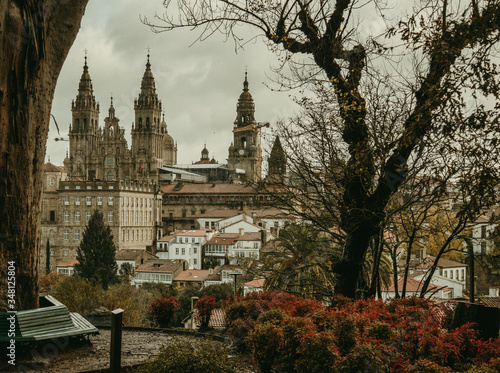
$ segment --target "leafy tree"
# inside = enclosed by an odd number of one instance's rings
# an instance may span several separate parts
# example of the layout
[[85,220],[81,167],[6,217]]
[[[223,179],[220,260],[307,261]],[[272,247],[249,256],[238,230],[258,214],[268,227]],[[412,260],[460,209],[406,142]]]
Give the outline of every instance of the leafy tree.
[[[496,144],[498,136],[497,117],[499,84],[496,64],[493,60],[498,42],[500,5],[497,0],[450,3],[446,0],[416,3],[411,11],[405,2],[395,11],[404,15],[392,25],[389,20],[395,12],[380,2],[359,3],[354,0],[263,2],[255,0],[241,1],[226,1],[215,4],[213,0],[202,0],[198,2],[165,2],[166,14],[156,26],[156,31],[171,30],[181,27],[200,28],[200,40],[220,31],[241,47],[247,40],[238,33],[238,27],[243,24],[250,26],[280,58],[281,74],[278,82],[288,87],[297,86],[309,90],[304,98],[299,98],[306,112],[287,126],[291,128],[301,123],[327,130],[334,141],[324,141],[325,137],[318,137],[318,142],[328,143],[324,166],[310,169],[307,164],[299,171],[313,173],[317,180],[325,179],[337,186],[318,196],[326,196],[324,206],[339,212],[326,214],[327,220],[334,216],[345,235],[342,256],[337,260],[332,259],[332,270],[335,274],[335,293],[355,297],[360,272],[370,244],[388,214],[387,207],[409,175],[418,166],[423,152],[432,151],[439,156],[432,166],[436,171],[465,162],[457,187],[466,190],[472,201],[461,214],[470,218],[483,206],[475,196],[487,194],[498,181],[498,165],[489,161],[498,157]],[[373,37],[356,21],[370,16],[371,24],[388,25],[379,37]],[[311,207],[317,211],[324,211],[319,202]]]
[[211,256],[205,256],[203,260],[203,265],[202,269],[212,269],[218,266],[219,265],[218,261],[215,257]]
[[233,297],[234,293],[233,285],[230,283],[224,283],[220,284],[216,284],[204,287],[205,288],[200,289],[199,294],[200,297],[206,296],[210,296],[214,297],[216,302],[220,302],[222,300],[227,300]]
[[104,221],[102,211],[95,210],[90,219],[83,233],[83,237],[77,252],[76,259],[80,262],[75,265],[75,273],[85,279],[94,279],[101,283],[102,289],[107,289],[110,283],[114,282],[116,278],[117,266],[115,259],[116,249],[110,227]]
[[209,296],[204,296],[198,300],[195,305],[196,309],[198,310],[198,314],[201,322],[201,328],[204,329],[208,328],[212,312],[215,308],[216,302],[215,297]]
[[321,298],[330,296],[333,290],[333,278],[330,268],[329,257],[332,245],[331,241],[320,237],[321,231],[311,225],[290,225],[280,231],[280,235],[276,240],[276,250],[268,253],[265,258],[265,264],[262,269],[264,273],[268,272],[264,285],[265,290],[282,290],[289,293],[307,297]]
[[[81,20],[88,0],[74,0],[70,1],[54,0],[34,1],[0,0],[0,7],[0,88],[0,136],[2,142],[0,152],[0,263],[15,262],[16,272],[16,310],[38,308],[38,289],[39,259],[41,247],[39,227],[41,222],[40,205],[44,161],[52,100],[60,70],[79,29]],[[7,264],[0,265],[0,311],[7,311]]]
[[130,283],[131,278],[134,276],[134,271],[135,273],[133,266],[129,263],[128,262],[122,264],[119,269],[119,275],[122,281],[126,283]]
[[151,303],[150,310],[150,316],[163,328],[168,326],[175,318],[175,313],[179,310],[181,306],[179,302],[175,297],[171,296],[163,296],[158,298]]

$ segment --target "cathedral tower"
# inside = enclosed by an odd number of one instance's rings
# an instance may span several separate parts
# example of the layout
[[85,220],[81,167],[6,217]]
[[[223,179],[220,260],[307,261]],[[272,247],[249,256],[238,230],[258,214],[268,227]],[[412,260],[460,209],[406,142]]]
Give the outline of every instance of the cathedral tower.
[[166,132],[166,123],[164,129],[161,122],[162,105],[156,92],[155,84],[148,53],[146,67],[141,84],[141,90],[139,96],[134,102],[135,116],[135,123],[132,127],[132,155],[134,159],[135,168],[134,171],[137,179],[142,180],[155,181],[157,178],[157,168],[163,166],[164,133]]
[[69,156],[65,159],[64,164],[65,168],[68,172],[68,176],[72,178],[95,179],[95,171],[87,169],[91,153],[97,148],[97,138],[99,114],[99,104],[96,102],[87,63],[87,58],[85,55],[85,61],[76,99],[72,103],[72,120],[69,131]]
[[278,135],[277,135],[268,160],[268,174],[267,178],[269,183],[281,183],[285,182],[287,169],[286,166],[286,155],[283,149]]
[[262,126],[255,121],[254,112],[255,114],[255,106],[248,87],[249,85],[246,71],[243,86],[243,91],[240,95],[237,105],[237,116],[234,123],[233,134],[233,144],[229,147],[228,168],[235,170],[237,174],[244,171],[245,175],[245,180],[249,182],[258,182],[261,178],[262,153],[260,141],[261,134],[260,129]]

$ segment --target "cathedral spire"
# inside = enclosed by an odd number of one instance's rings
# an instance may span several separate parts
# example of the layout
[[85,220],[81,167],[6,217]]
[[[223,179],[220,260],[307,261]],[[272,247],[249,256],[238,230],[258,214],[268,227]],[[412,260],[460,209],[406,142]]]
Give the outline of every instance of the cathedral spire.
[[247,72],[245,70],[245,78],[243,84],[243,91],[240,95],[238,100],[237,109],[237,117],[234,123],[234,127],[237,128],[245,127],[251,124],[255,124],[254,111],[255,113],[255,106],[251,95],[248,88],[249,85],[248,80]]
[[87,62],[87,55],[85,55],[84,61],[83,72],[79,83],[78,96],[77,94],[76,104],[81,104],[86,105],[90,104],[95,103],[95,98],[93,94],[92,80],[91,79]]

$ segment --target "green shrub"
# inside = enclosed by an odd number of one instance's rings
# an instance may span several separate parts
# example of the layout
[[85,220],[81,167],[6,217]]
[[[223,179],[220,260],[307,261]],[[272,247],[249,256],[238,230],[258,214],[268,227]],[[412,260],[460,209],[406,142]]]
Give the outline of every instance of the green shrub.
[[179,338],[174,338],[172,342],[162,347],[159,355],[154,361],[139,369],[139,373],[178,373],[182,372],[197,373],[234,373],[235,371],[228,357],[228,351],[224,346],[217,342],[210,340],[202,339],[198,339],[191,341]]

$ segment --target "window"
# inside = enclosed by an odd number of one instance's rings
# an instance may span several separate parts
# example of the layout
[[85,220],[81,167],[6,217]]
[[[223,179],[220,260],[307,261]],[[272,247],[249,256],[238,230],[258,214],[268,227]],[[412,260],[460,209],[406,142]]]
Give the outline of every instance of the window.
[[63,196],[64,205],[69,205],[69,196],[65,196],[64,198]]
[[102,206],[102,197],[97,197],[97,204],[98,206]]
[[89,206],[92,204],[92,197],[86,197],[86,205]]
[[64,222],[69,222],[69,212],[70,211],[66,210],[64,212]]
[[108,197],[108,205],[112,206],[114,203],[114,197]]
[[186,210],[182,210],[182,218],[186,218],[186,215],[187,211]]
[[88,210],[86,212],[86,220],[88,223],[91,217],[91,212],[92,211]]
[[114,165],[114,157],[110,156],[109,155],[106,159],[106,166],[109,167],[113,167]]
[[463,269],[461,269],[461,281],[464,281],[465,277],[465,270]]
[[194,247],[193,250],[193,254],[197,254],[197,247]]
[[54,251],[52,250],[50,250],[50,256],[54,256]]
[[75,197],[75,205],[79,206],[80,204],[80,197]]
[[113,211],[108,211],[108,222],[113,222]]
[[193,261],[193,265],[197,265],[197,258],[194,258]]
[[125,214],[125,221],[128,225],[129,219],[129,211],[126,211]]
[[74,239],[76,240],[80,240],[80,231],[79,229],[75,229],[74,234]]
[[75,222],[80,222],[80,211],[75,211]]
[[185,255],[185,248],[182,248],[182,255]]
[[486,238],[486,225],[482,225],[481,228],[481,238],[484,238],[482,239]]
[[129,230],[127,230],[127,241],[129,241]]
[[113,180],[114,178],[114,173],[111,171],[110,170],[107,174],[106,179],[109,180]]
[[68,250],[63,250],[63,256],[68,256]]
[[52,222],[56,221],[55,220],[55,211],[50,211],[50,215],[49,220]]
[[50,179],[50,186],[54,186],[55,184],[55,179],[56,178],[52,177]]
[[450,279],[453,279],[454,277],[454,271],[452,270],[450,270]]
[[176,255],[179,255],[179,248],[176,248]]
[[481,254],[485,254],[486,253],[486,249],[487,245],[486,246],[486,241],[481,241]]
[[444,277],[448,277],[448,273],[447,270],[444,270]]
[[68,240],[69,238],[69,231],[68,229],[64,229],[64,233],[63,236],[64,240]]

